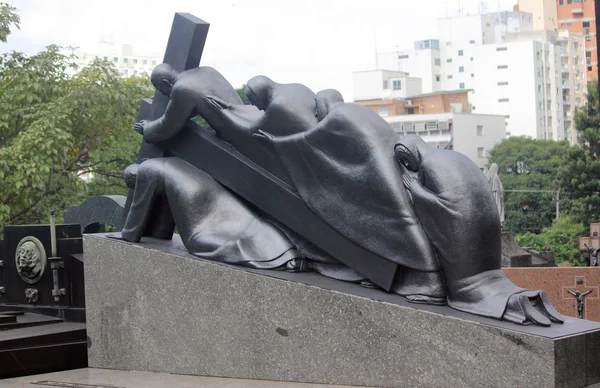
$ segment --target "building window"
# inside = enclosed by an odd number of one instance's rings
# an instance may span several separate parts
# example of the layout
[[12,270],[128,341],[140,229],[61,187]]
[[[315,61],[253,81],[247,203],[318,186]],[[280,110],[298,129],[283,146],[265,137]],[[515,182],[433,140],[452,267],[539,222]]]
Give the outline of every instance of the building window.
[[448,74],[447,79],[453,79],[453,75],[449,75]]
[[568,27],[572,27],[572,22],[568,22],[567,25]]
[[508,65],[499,65],[498,64],[497,69],[507,69],[508,67]]
[[[559,0],[559,4],[562,5],[564,4],[564,0]],[[562,23],[563,25],[565,24],[563,23]]]
[[507,47],[498,47],[497,46],[496,51],[507,51]]
[[408,59],[409,57],[409,55],[400,55],[399,54],[398,59]]
[[459,66],[459,69],[458,69],[460,73],[464,72],[464,67],[463,66]]
[[591,41],[591,35],[590,37],[589,35],[585,37],[586,42],[587,41]]
[[147,64],[147,60],[143,60],[143,64],[146,65]]
[[452,42],[447,42],[445,43],[446,47],[450,47],[452,44]]
[[509,115],[505,115],[505,119],[508,119],[512,116]]
[[407,110],[407,114],[411,114],[410,115],[414,114],[414,108],[410,107],[412,108],[408,108]]
[[118,58],[116,57],[114,57],[113,60],[114,63],[117,63],[118,62]]
[[389,89],[389,84],[388,80],[383,80],[383,89],[385,90]]
[[472,106],[471,109],[473,111],[475,111],[476,107],[474,106]]
[[156,65],[156,60],[153,60],[152,63],[152,65]]
[[126,68],[124,71],[124,75],[128,76],[126,75],[128,75],[128,71]]
[[128,63],[128,58],[124,58],[123,61],[124,63]]
[[108,57],[105,56],[103,59],[106,61],[108,61]]
[[459,86],[460,89],[464,89],[465,88],[465,84],[464,83],[460,83]]
[[592,66],[588,66],[587,69],[588,71],[592,71]]
[[434,61],[435,66],[440,66],[441,64],[441,60],[439,58],[435,58]]
[[458,56],[463,56],[464,55],[464,51],[462,50],[458,50]]
[[440,75],[436,75],[435,78],[436,78],[436,82],[440,82],[441,76]]
[[585,21],[583,22],[582,23],[584,28],[588,28],[590,27],[590,23],[589,21]]
[[501,98],[497,100],[499,101],[498,102],[502,103],[505,102],[509,102],[509,99],[507,98]]
[[475,44],[475,40],[470,40],[470,44]]
[[471,78],[474,78],[474,73],[471,73]]
[[475,59],[472,57],[470,57],[470,61],[473,61]]
[[478,157],[483,158],[484,156],[484,148],[482,147],[478,147],[477,149],[477,153]]
[[477,136],[483,136],[484,134],[483,126],[482,125],[478,125],[476,126],[477,130]]
[[388,115],[388,107],[379,107],[379,115],[383,117],[387,117]]
[[137,59],[133,59],[133,63],[136,64],[138,63],[138,60]]
[[401,90],[401,81],[399,80],[394,80],[392,84],[393,91],[394,90]]
[[502,82],[498,82],[497,85],[500,86],[507,86],[509,83],[506,81]]
[[452,63],[452,59],[450,58],[448,58],[446,62],[448,63]]

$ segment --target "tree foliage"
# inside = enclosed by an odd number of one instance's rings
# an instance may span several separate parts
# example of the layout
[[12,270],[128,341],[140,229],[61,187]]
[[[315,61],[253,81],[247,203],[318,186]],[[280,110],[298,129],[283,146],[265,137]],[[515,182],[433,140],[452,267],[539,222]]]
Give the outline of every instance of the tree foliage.
[[580,147],[574,147],[569,151],[567,163],[563,171],[563,184],[564,190],[570,192],[573,199],[570,212],[577,222],[588,224],[594,222],[600,222],[600,112],[598,100],[598,84],[596,80],[588,86],[587,104],[580,109],[575,116],[575,122],[578,133]]
[[[97,182],[120,176],[125,166],[135,161],[132,128],[140,99],[150,94],[151,90],[148,80],[139,78],[122,79],[112,64],[98,60],[75,74],[76,67],[73,56],[63,54],[58,46],[49,46],[41,53],[31,56],[16,52],[0,55],[0,224],[36,223],[45,221],[50,209],[64,210],[68,205],[75,205],[88,190],[99,186]],[[95,184],[87,185],[80,177],[92,171]]]
[[499,167],[499,175],[505,191],[505,212],[506,216],[505,229],[517,234],[529,232],[540,233],[545,227],[549,227],[556,214],[556,192],[561,188],[561,169],[565,164],[570,146],[566,141],[560,142],[545,140],[535,140],[519,137],[511,137],[496,145],[490,153],[489,163],[497,163]]
[[576,223],[571,216],[561,216],[553,221],[552,226],[544,228],[540,234],[528,233],[516,236],[516,240],[519,245],[533,248],[540,251],[544,249],[546,242],[550,245],[551,250],[555,252],[556,263],[567,261],[576,266],[586,265],[588,261],[588,253],[580,251],[578,244],[579,238],[587,233],[588,228],[580,223]]
[[13,7],[6,3],[0,2],[0,42],[7,42],[7,38],[10,34],[13,27],[20,29],[20,18],[17,13],[17,9]]

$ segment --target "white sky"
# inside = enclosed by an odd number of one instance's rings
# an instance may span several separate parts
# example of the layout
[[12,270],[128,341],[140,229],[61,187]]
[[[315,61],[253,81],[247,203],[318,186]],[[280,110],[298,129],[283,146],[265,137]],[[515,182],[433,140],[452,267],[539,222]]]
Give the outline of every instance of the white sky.
[[[317,91],[331,87],[340,90],[347,101],[352,101],[352,71],[374,69],[376,46],[379,51],[388,51],[397,46],[411,48],[414,40],[437,38],[437,18],[455,15],[460,4],[465,13],[476,13],[480,8],[482,0],[31,0],[5,0],[19,9],[21,20],[21,31],[15,31],[5,44],[0,43],[0,52],[15,50],[33,54],[50,44],[78,46],[83,50],[96,51],[101,36],[111,36],[117,44],[128,43],[133,45],[135,54],[162,58],[175,12],[189,12],[211,24],[201,64],[215,67],[237,88],[253,76],[263,74],[280,83],[300,82]],[[517,0],[483,0],[485,11],[510,10]]]

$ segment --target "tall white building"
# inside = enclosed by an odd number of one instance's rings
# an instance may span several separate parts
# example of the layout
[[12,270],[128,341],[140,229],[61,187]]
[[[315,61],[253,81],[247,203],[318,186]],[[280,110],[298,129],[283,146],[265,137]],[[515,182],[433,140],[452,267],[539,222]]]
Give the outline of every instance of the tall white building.
[[476,15],[460,17],[439,19],[438,26],[440,37],[441,83],[441,90],[469,89],[474,88],[474,55],[478,46],[503,42],[509,33],[533,30],[532,15],[521,12],[502,12],[482,15]]
[[546,138],[544,133],[548,119],[554,117],[551,110],[553,101],[558,102],[556,91],[551,99],[548,95],[552,93],[552,86],[544,81],[552,81],[544,78],[544,57],[547,53],[543,50],[541,43],[534,41],[517,42],[481,45],[475,50],[473,72],[477,75],[473,78],[474,92],[471,98],[473,112],[479,113],[500,114],[505,117],[507,124],[507,131],[510,136],[523,136],[542,139]]
[[101,59],[112,62],[121,74],[126,77],[136,75],[145,76],[149,76],[156,65],[162,62],[159,58],[146,56],[134,55],[133,50],[133,46],[128,44],[124,44],[119,47],[112,42],[99,42],[97,50],[92,52],[88,51],[76,51],[75,54],[78,58],[78,64],[79,68],[85,67],[91,62],[97,59]]
[[357,101],[366,100],[395,99],[420,94],[422,90],[420,78],[410,77],[404,72],[381,70],[372,70],[370,71],[361,71],[353,73],[354,98]]
[[377,53],[377,65],[378,69],[394,70],[404,72],[412,77],[416,77],[422,79],[422,93],[431,93],[441,90],[441,63],[439,45],[439,40],[429,39],[430,40],[415,41],[413,50],[400,50],[382,53]]
[[[538,139],[568,140],[574,143],[577,139],[573,118],[576,108],[583,103],[587,84],[585,64],[585,44],[583,35],[561,31],[539,29],[552,23],[553,15],[549,14],[534,21],[531,14],[523,12],[503,12],[489,14],[439,19],[438,26],[440,39],[434,47],[431,43],[428,48],[432,60],[418,56],[419,50],[398,53],[397,58],[389,57],[388,61],[400,64],[402,69],[410,69],[409,74],[428,80],[439,80],[439,83],[424,81],[424,90],[448,90],[473,89],[470,99],[473,113],[500,115],[505,116],[508,136],[526,136]],[[394,63],[385,63],[388,67]],[[384,62],[384,57],[377,59]],[[538,30],[534,30],[534,23]]]
[[421,137],[430,147],[445,148],[449,143],[453,150],[462,153],[471,159],[480,169],[484,170],[488,163],[489,152],[506,137],[506,130],[504,117],[500,115],[487,115],[450,112],[446,113],[392,116],[384,118],[399,135],[415,134]]
[[[479,46],[475,56],[475,74],[482,75],[475,77],[472,103],[477,113],[499,113],[507,115],[507,131],[514,136],[526,136],[539,139],[566,140],[576,143],[576,133],[574,127],[573,118],[576,108],[582,104],[587,87],[585,63],[585,47],[583,35],[560,31],[542,30],[507,34],[505,43]],[[486,94],[477,93],[478,89],[485,90]]]

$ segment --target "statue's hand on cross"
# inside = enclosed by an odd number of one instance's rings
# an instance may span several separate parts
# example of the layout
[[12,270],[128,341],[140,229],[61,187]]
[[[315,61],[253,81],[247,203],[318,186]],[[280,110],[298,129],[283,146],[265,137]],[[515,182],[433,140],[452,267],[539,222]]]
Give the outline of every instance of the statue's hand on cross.
[[135,123],[134,126],[134,130],[138,133],[142,135],[144,134],[144,130],[146,125],[148,121],[146,120],[142,120],[140,121]]

